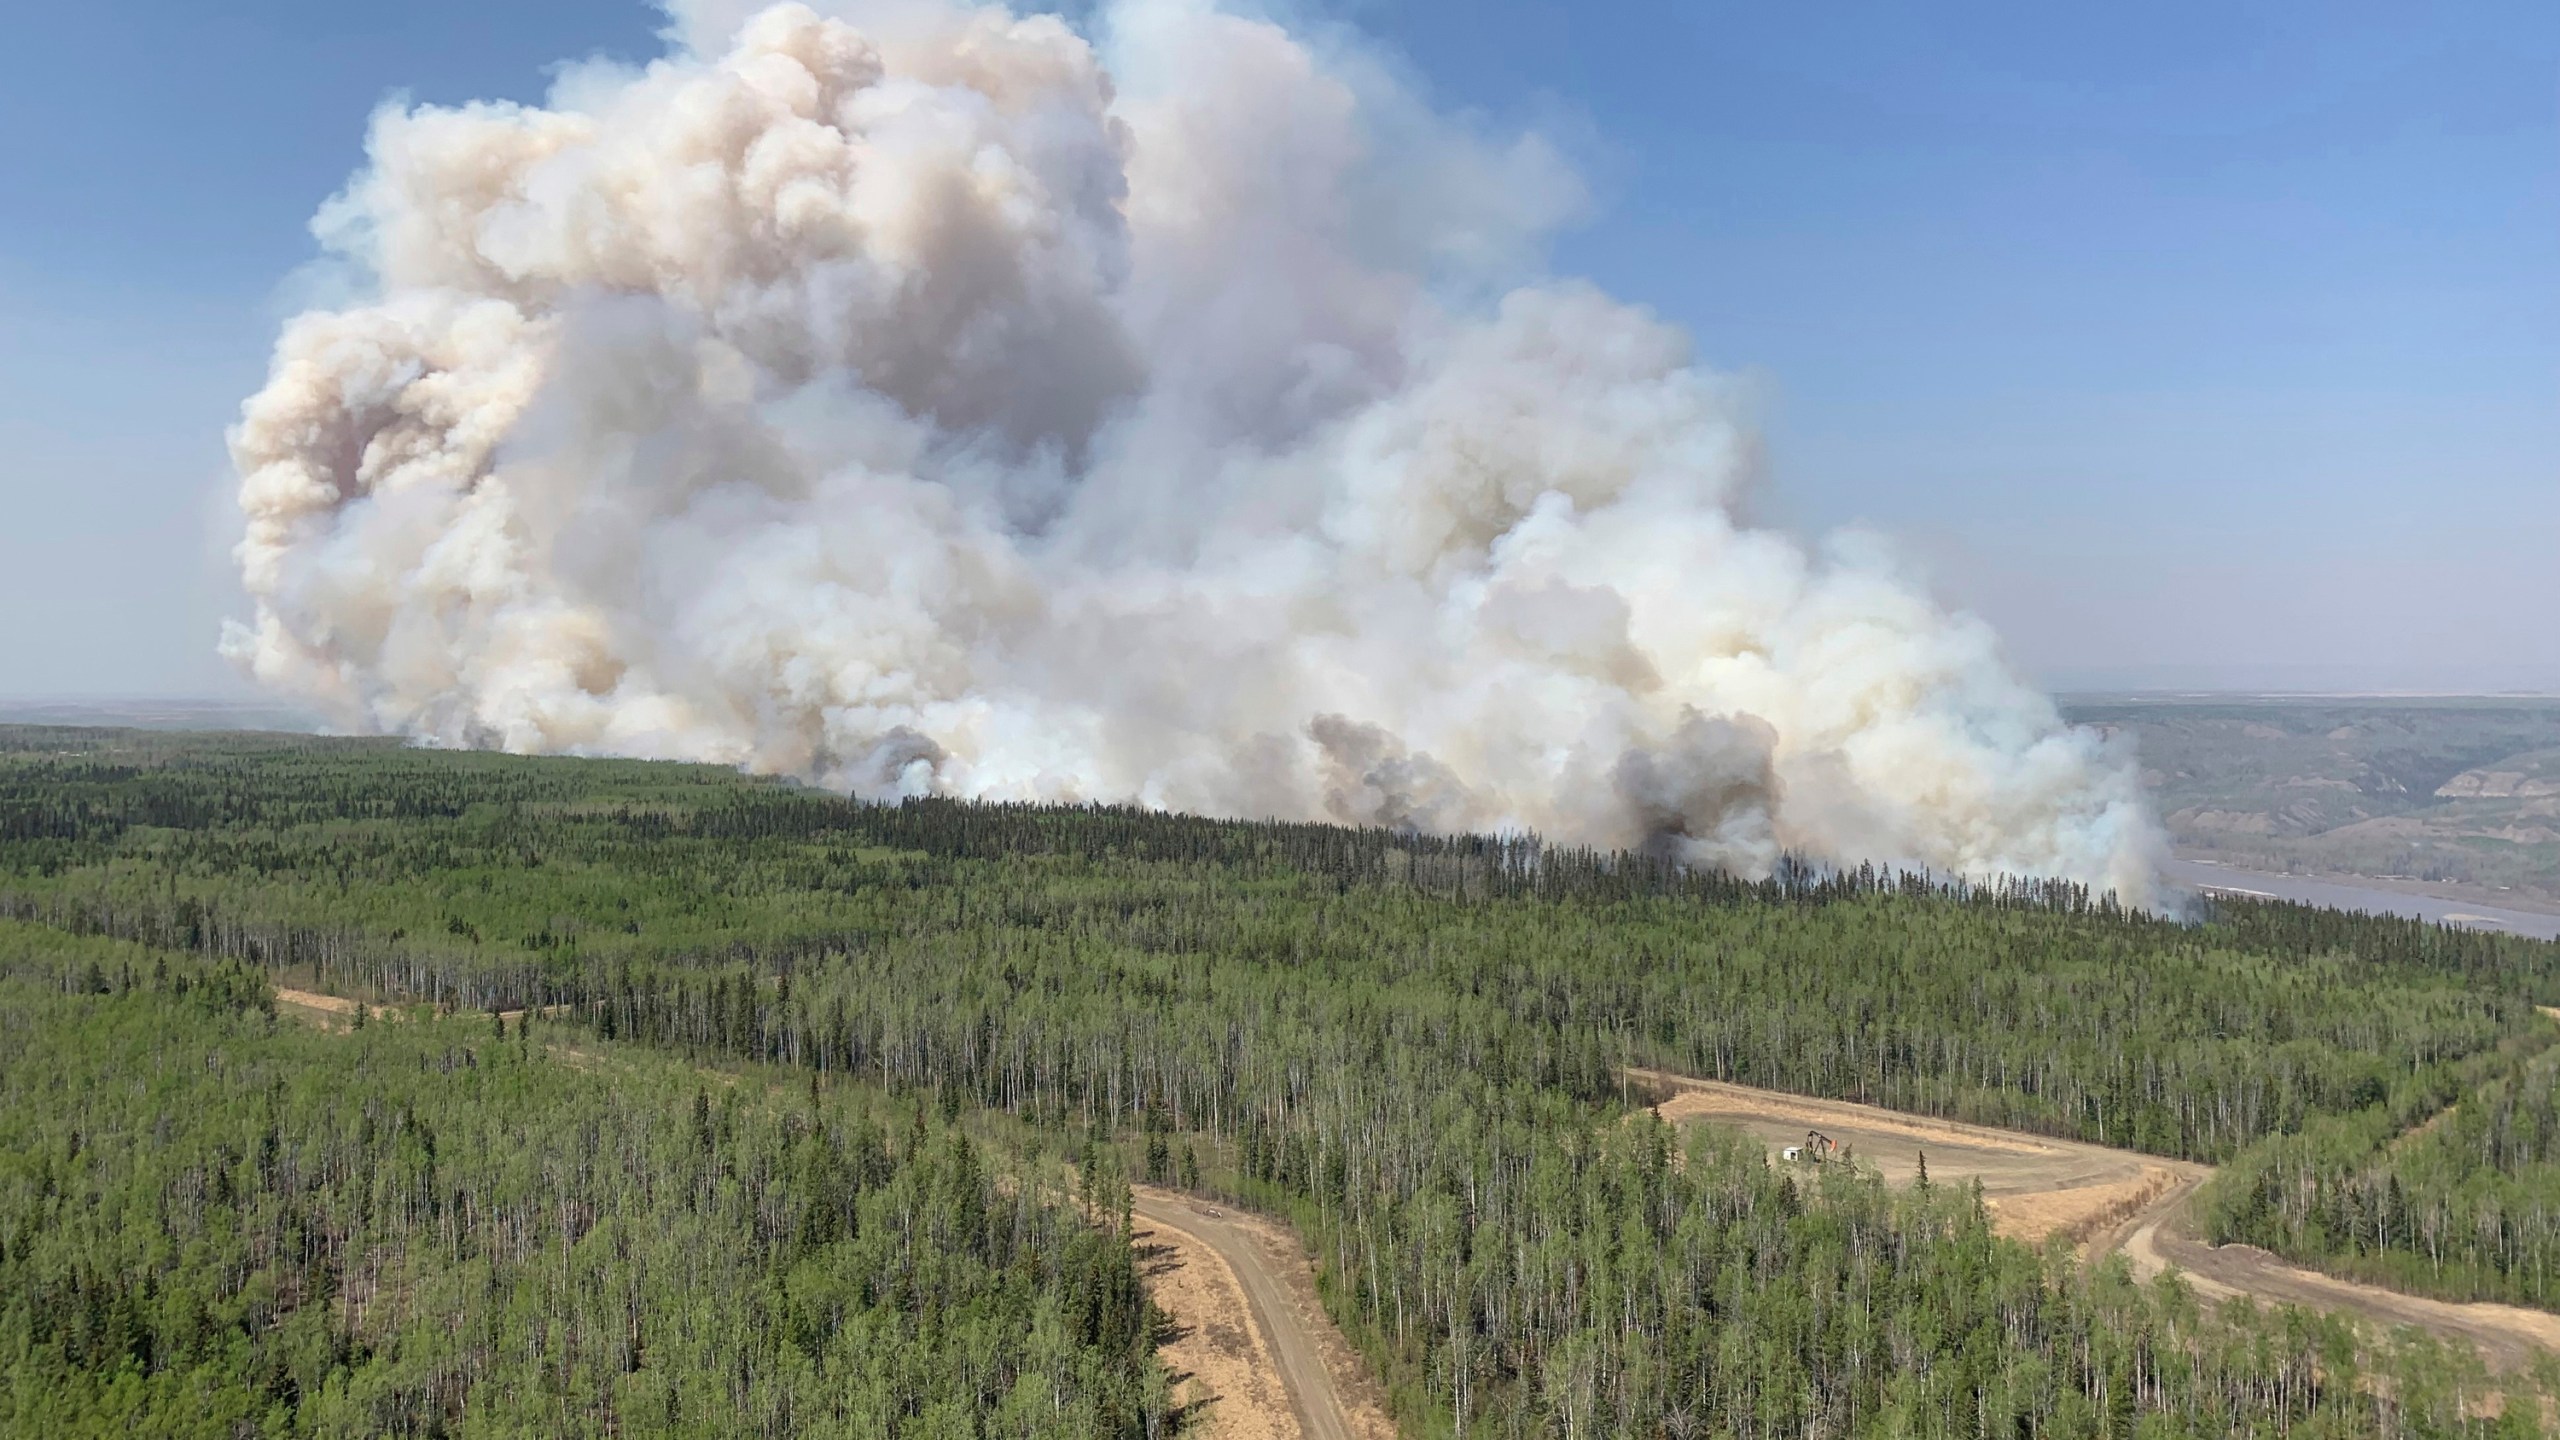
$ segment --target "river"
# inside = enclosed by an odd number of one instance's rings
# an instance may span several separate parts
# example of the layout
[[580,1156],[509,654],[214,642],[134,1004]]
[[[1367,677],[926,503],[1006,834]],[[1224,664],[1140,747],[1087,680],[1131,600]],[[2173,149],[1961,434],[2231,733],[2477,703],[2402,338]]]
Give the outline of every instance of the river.
[[2486,930],[2549,939],[2560,939],[2560,915],[2493,906],[2470,900],[2381,888],[2340,879],[2319,879],[2246,870],[2207,861],[2172,859],[2163,863],[2162,874],[2172,887],[2192,891],[2224,891],[2342,909],[2393,914]]

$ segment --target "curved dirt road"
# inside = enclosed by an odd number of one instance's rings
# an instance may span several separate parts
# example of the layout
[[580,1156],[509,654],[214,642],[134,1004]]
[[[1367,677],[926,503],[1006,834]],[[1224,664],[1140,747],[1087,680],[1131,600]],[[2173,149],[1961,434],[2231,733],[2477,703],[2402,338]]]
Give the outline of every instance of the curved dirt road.
[[1180,1334],[1163,1349],[1168,1363],[1189,1375],[1210,1435],[1230,1440],[1393,1440],[1394,1434],[1363,1370],[1316,1299],[1312,1273],[1293,1235],[1270,1222],[1171,1191],[1136,1185],[1132,1202],[1150,1285],[1158,1304],[1174,1316]]
[[1654,1110],[1669,1122],[1703,1118],[1738,1127],[1777,1150],[1806,1142],[1808,1129],[1829,1137],[1896,1184],[1908,1182],[1924,1156],[1933,1181],[1980,1180],[1994,1228],[2032,1243],[2060,1234],[2092,1258],[2121,1250],[2138,1279],[2148,1280],[2173,1264],[2200,1298],[2217,1301],[2243,1295],[2259,1302],[2347,1313],[2387,1326],[2408,1326],[2476,1346],[2491,1370],[2520,1368],[2541,1353],[2560,1352],[2560,1315],[2503,1304],[2441,1302],[2297,1268],[2254,1246],[2206,1246],[2184,1228],[2187,1203],[2213,1172],[2210,1167],[2048,1137],[1942,1121],[1846,1102],[1825,1100],[1633,1069],[1628,1077],[1665,1095]]
[[2094,1251],[2122,1250],[2137,1277],[2147,1280],[2174,1263],[2197,1296],[2214,1301],[2245,1294],[2255,1302],[2351,1313],[2384,1325],[2411,1327],[2475,1345],[2492,1373],[2525,1368],[2540,1354],[2560,1352],[2560,1314],[2494,1303],[2440,1301],[2341,1279],[2291,1265],[2267,1251],[2249,1245],[2208,1246],[2185,1231],[2183,1211],[2203,1177],[2195,1177],[2099,1239]]

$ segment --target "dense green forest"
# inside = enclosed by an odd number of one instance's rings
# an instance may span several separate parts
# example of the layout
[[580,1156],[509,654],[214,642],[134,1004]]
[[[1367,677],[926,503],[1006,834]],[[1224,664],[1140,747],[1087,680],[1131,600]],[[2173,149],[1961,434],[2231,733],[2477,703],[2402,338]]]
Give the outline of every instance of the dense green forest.
[[[601,1027],[721,1052],[974,1088],[986,1102],[1133,1109],[1151,1093],[1226,1127],[1244,1058],[1166,1055],[1233,1026],[1226,1015],[1176,1013],[1230,996],[1257,1009],[1341,1006],[1372,992],[1464,996],[1521,1023],[1528,1051],[1468,1056],[1589,1099],[1613,1091],[1620,1060],[2209,1160],[2322,1114],[2348,1113],[2537,1025],[2532,1003],[2560,1001],[2559,945],[2283,906],[2243,906],[2200,928],[2126,913],[2067,886],[2017,886],[1956,894],[1906,877],[1786,875],[1764,885],[1512,840],[1225,822],[1106,809],[857,804],[715,768],[407,750],[388,742],[0,729],[0,914],[258,964],[326,988],[481,1009],[572,1003]],[[1016,1004],[1029,987],[1057,1003]]]
[[2251,1148],[2220,1177],[2208,1196],[2202,1232],[2213,1243],[2246,1242],[2330,1269],[2418,1293],[2560,1308],[2560,1047],[2520,1043],[2481,1066],[2478,1081],[2437,1097],[2444,1108],[2423,1117],[2379,1108],[2319,1121]]
[[[1124,1234],[1092,1224],[1062,1179],[998,1187],[993,1156],[920,1104],[890,1105],[860,1086],[765,1094],[714,1083],[674,1060],[622,1049],[573,1063],[491,1021],[371,1025],[341,1036],[278,1020],[263,976],[108,942],[72,943],[7,926],[0,949],[0,1430],[21,1436],[274,1434],[1072,1436],[1160,1434],[1168,1409],[1148,1311]],[[1005,1156],[1012,1177],[1045,1174]]]
[[[538,1413],[550,1433],[697,1421],[686,1400],[755,1381],[756,1433],[858,1433],[787,1376],[827,1375],[833,1336],[899,1323],[921,1374],[944,1344],[985,1355],[973,1395],[879,1388],[912,1424],[975,1403],[968,1433],[997,1434],[1030,1352],[1072,1356],[1079,1409],[1040,1421],[1102,1434],[1163,1418],[1120,1238],[985,1177],[1070,1152],[1280,1212],[1309,1240],[1329,1304],[1417,1434],[1723,1434],[2438,1433],[2463,1428],[2466,1361],[2295,1316],[2217,1311],[1994,1238],[1967,1193],[1898,1192],[1834,1171],[1810,1182],[1710,1134],[1674,1163],[1675,1136],[1629,1111],[1619,1071],[1629,1061],[2210,1160],[2375,1114],[2413,1115],[2540,1052],[2560,985],[2553,946],[2269,905],[2173,924],[2057,884],[1958,888],[1911,877],[1789,871],[1758,885],[1514,839],[1442,838],[1071,808],[859,804],[709,768],[411,751],[379,742],[0,729],[0,905],[25,956],[5,1003],[55,1073],[117,1040],[172,1049],[199,1111],[245,1157],[271,1110],[341,1135],[364,1083],[439,1135],[569,1135],[700,1173],[697,1065],[806,1079],[833,1109],[723,1105],[785,1186],[796,1145],[871,1174],[863,1205],[947,1192],[950,1167],[974,1165],[984,1209],[1036,1215],[1037,1278],[952,1277],[949,1296],[991,1295],[968,1341],[919,1325],[893,1282],[847,1287],[819,1338],[792,1317],[771,1237],[740,1235],[705,1295],[621,1286],[608,1314],[559,1272],[512,1274],[504,1305],[443,1273],[399,1290],[445,1306],[436,1342],[344,1335],[334,1364],[292,1371],[267,1352],[69,1349],[53,1285],[6,1337],[17,1401],[222,1379],[294,1430],[328,1434],[360,1392],[418,1428],[447,1411],[470,1434]],[[614,1382],[493,1340],[489,1359],[450,1356],[547,1304],[592,1369],[639,1293],[673,1325],[691,1302],[732,1318],[722,1327]],[[73,1133],[132,1146],[146,1107],[65,1120],[91,1097],[12,1095],[0,1237],[54,1229],[23,1208]],[[455,1019],[321,1037],[163,983],[161,966],[233,995],[266,976],[454,1013]],[[682,1178],[628,1188],[615,1166],[567,1167],[551,1182],[578,1215],[676,1204]],[[114,1241],[89,1260],[101,1286],[168,1285],[182,1245]],[[879,1217],[848,1218],[819,1269],[877,1277]],[[477,1231],[440,1218],[434,1264],[495,1277]],[[829,1178],[726,1214],[751,1231],[843,1183]],[[94,1172],[166,1224],[165,1174]],[[554,1007],[503,1046],[483,1011]],[[525,1098],[504,1122],[471,1119],[509,1076]],[[9,1239],[8,1266],[73,1264],[52,1250]],[[1003,1154],[964,1161],[941,1138],[974,1130]],[[220,1071],[183,1045],[228,1026]]]

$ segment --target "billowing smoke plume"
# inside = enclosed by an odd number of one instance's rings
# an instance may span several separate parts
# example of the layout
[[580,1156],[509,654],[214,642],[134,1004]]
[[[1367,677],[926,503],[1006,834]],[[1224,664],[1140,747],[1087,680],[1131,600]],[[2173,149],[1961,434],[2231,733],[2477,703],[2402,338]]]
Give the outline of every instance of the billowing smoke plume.
[[1762,872],[1786,849],[1967,871],[2048,872],[2147,894],[2152,829],[2130,768],[2008,672],[1982,624],[1943,613],[1868,546],[1805,547],[1739,517],[1755,453],[1729,385],[1692,367],[1681,334],[1582,285],[1533,279],[1541,238],[1580,198],[1550,150],[1434,115],[1358,55],[1190,0],[1121,0],[1086,39],[1060,20],[941,0],[838,0],[731,14],[679,7],[672,56],[643,70],[571,69],[546,107],[395,108],[376,117],[367,168],[316,224],[371,298],[294,320],[232,439],[247,525],[239,560],[256,612],[225,644],[258,678],[334,706],[349,723],[448,744],[705,759],[797,775],[860,794],[1126,800],[1209,812],[1454,829],[1514,827]]

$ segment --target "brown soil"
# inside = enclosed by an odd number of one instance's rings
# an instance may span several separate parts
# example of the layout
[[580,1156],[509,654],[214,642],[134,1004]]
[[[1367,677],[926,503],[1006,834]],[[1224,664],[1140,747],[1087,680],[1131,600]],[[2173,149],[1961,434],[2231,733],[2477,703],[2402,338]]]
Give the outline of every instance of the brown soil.
[[1817,1099],[1640,1069],[1629,1072],[1632,1079],[1673,1092],[1655,1107],[1657,1115],[1673,1122],[1705,1114],[1752,1131],[1788,1132],[1789,1144],[1805,1138],[1799,1127],[1822,1130],[1845,1145],[1854,1135],[1898,1152],[1907,1166],[1913,1151],[1930,1144],[1963,1146],[1977,1152],[2046,1157],[2057,1152],[2060,1143],[2037,1137],[1918,1116],[1855,1103]]
[[2092,1238],[2147,1209],[2187,1181],[2181,1170],[2150,1164],[2138,1174],[2121,1179],[2041,1193],[2022,1193],[1986,1199],[1985,1207],[1997,1232],[2037,1245],[2057,1236],[2087,1254]]
[[2430,1115],[2424,1120],[2393,1138],[2386,1147],[2386,1153],[2395,1155],[2440,1127],[2458,1111],[2459,1101],[2446,1106]]
[[[274,992],[277,1002],[305,1012],[305,1017],[323,1023],[348,1023],[360,1007],[359,1002],[344,997],[295,989],[277,987]],[[375,1005],[367,1007],[369,1020],[399,1019],[403,1013],[392,1006]]]
[[1176,1382],[1174,1396],[1185,1415],[1185,1433],[1215,1437],[1219,1440],[1292,1440],[1301,1432],[1275,1362],[1234,1272],[1202,1238],[1164,1221],[1147,1218],[1134,1235],[1142,1273],[1154,1302],[1171,1316],[1175,1327],[1157,1351]]
[[1154,1298],[1176,1321],[1178,1337],[1161,1352],[1178,1375],[1188,1374],[1177,1394],[1204,1427],[1200,1433],[1227,1440],[1394,1440],[1395,1433],[1365,1368],[1319,1306],[1311,1267],[1293,1234],[1281,1225],[1169,1190],[1133,1187],[1133,1210],[1143,1225],[1137,1236]]
[[1655,1111],[1667,1120],[1712,1119],[1760,1137],[1776,1152],[1817,1128],[1894,1184],[1909,1182],[1924,1154],[1933,1182],[1981,1181],[1988,1213],[1999,1232],[2034,1243],[2059,1235],[2087,1257],[2123,1252],[2136,1277],[2147,1280],[2174,1265],[2197,1296],[2214,1301],[2245,1295],[2262,1304],[2286,1304],[2352,1314],[2389,1326],[2410,1326],[2475,1345],[2495,1372],[2520,1368],[2544,1352],[2560,1352],[2560,1315],[2512,1306],[2431,1300],[2297,1268],[2251,1246],[2206,1246],[2185,1228],[2187,1202],[2212,1173],[2209,1167],[2063,1140],[1911,1116],[1865,1106],[1635,1070],[1629,1077],[1666,1095]]
[[2113,1247],[2122,1249],[2137,1276],[2147,1278],[2174,1264],[2197,1296],[2216,1301],[2244,1294],[2259,1304],[2282,1304],[2353,1314],[2386,1326],[2408,1326],[2476,1346],[2492,1373],[2527,1368],[2539,1355],[2560,1351],[2560,1315],[2508,1305],[2438,1301],[2324,1275],[2288,1264],[2264,1250],[2244,1245],[2208,1246],[2185,1231],[2183,1207],[2195,1187],[2191,1184],[2120,1227],[2111,1238]]
[[[277,1003],[316,1013],[305,1018],[351,1017],[360,1003],[347,997],[280,986],[276,986],[274,992]],[[568,1004],[554,1004],[529,1011],[522,1009],[496,1012],[497,1017],[512,1026],[521,1023],[528,1013],[540,1014],[546,1018],[572,1009]],[[399,1020],[406,1017],[407,1011],[391,1005],[376,1004],[368,1007],[369,1019]]]
[[1843,1148],[1847,1157],[1877,1170],[1892,1184],[1913,1181],[1924,1159],[1933,1182],[1980,1182],[1990,1217],[1999,1232],[2035,1244],[2058,1234],[2075,1244],[2154,1201],[2197,1167],[2102,1147],[1894,1112],[1873,1106],[1803,1097],[1640,1070],[1631,1076],[1667,1095],[1655,1110],[1668,1121],[1709,1118],[1740,1129],[1766,1142],[1774,1154],[1818,1131]]

